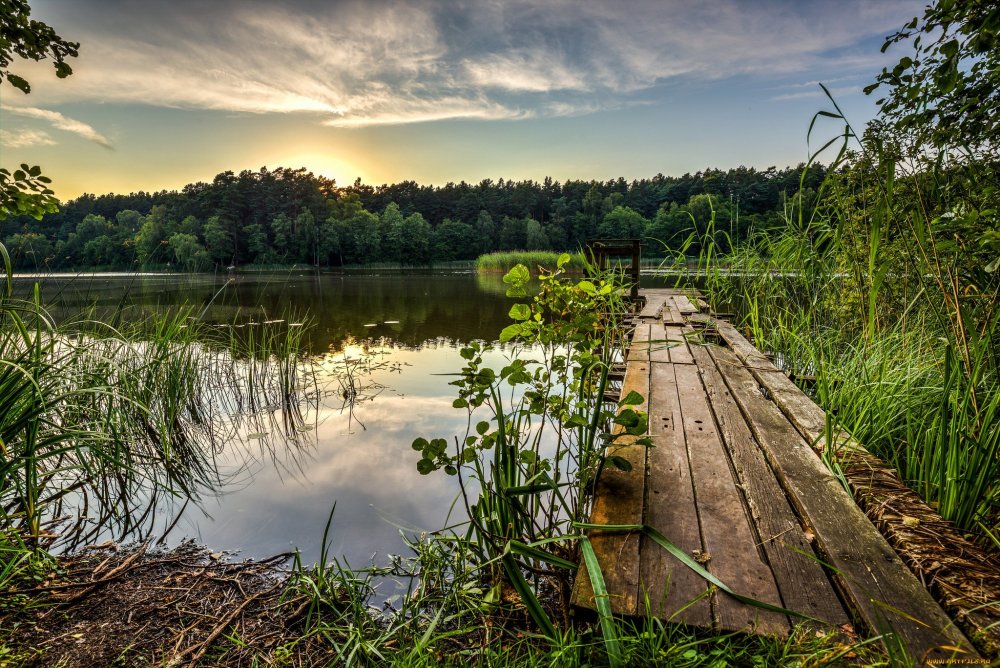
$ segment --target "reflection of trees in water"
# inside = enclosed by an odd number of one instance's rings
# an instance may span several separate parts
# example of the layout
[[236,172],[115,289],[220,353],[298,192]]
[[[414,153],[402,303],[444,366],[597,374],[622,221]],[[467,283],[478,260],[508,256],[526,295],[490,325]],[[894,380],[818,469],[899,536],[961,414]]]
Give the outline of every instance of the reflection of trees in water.
[[[155,343],[141,337],[101,342],[96,334],[89,334],[97,360],[115,359],[119,369],[108,381],[124,392],[146,393],[162,423],[147,431],[142,414],[133,414],[136,432],[128,437],[136,455],[136,475],[86,481],[63,481],[68,492],[55,498],[46,517],[64,517],[61,540],[67,548],[106,538],[143,538],[170,531],[181,515],[202,500],[249,482],[262,461],[295,478],[313,461],[321,408],[339,410],[346,415],[348,428],[367,428],[357,417],[356,408],[392,389],[385,372],[401,371],[403,364],[391,356],[394,349],[455,348],[473,339],[492,341],[507,323],[511,301],[502,291],[482,289],[474,275],[404,275],[374,276],[236,277],[227,285],[229,277],[95,279],[83,284],[42,285],[45,296],[55,295],[54,319],[70,323],[71,316],[89,308],[92,319],[109,324],[177,319],[186,333],[196,329],[214,341],[152,354]],[[291,332],[288,313],[309,313],[301,345],[309,357],[290,366],[269,351],[252,351],[265,330]],[[173,377],[169,399],[158,396]],[[100,415],[103,408],[91,407],[90,414]]]
[[[315,326],[311,329],[306,344],[308,353],[319,354],[340,348],[347,338],[389,337],[403,347],[418,347],[428,340],[454,340],[462,343],[476,339],[494,340],[498,332],[509,323],[507,315],[511,302],[499,277],[478,277],[474,274],[403,273],[374,275],[239,275],[232,277],[193,276],[120,279],[88,279],[71,287],[50,278],[44,294],[56,293],[56,311],[77,312],[85,306],[94,306],[97,317],[128,309],[137,320],[143,312],[160,311],[182,304],[194,305],[196,312],[204,308],[206,322],[235,323],[254,319],[284,317],[290,312],[307,312]],[[219,290],[229,279],[232,283]]]
[[[510,301],[506,297],[479,293],[471,276],[398,275],[370,277],[354,276],[328,277],[308,285],[296,285],[297,297],[307,299],[317,326],[312,330],[310,348],[315,351],[335,349],[349,337],[390,337],[398,346],[417,347],[429,340],[444,339],[470,340],[476,338],[493,339],[506,324]],[[260,301],[266,307],[276,308],[282,296],[264,292]]]

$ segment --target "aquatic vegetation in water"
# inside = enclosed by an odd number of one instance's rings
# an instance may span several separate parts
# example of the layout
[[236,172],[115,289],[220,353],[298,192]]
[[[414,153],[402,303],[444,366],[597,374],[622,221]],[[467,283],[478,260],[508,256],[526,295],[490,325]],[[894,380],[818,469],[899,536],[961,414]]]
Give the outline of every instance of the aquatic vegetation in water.
[[[279,435],[285,442],[298,443],[309,430],[306,414],[318,398],[307,361],[299,356],[301,329],[274,324],[218,331],[205,326],[186,309],[118,327],[85,318],[57,325],[45,310],[37,291],[32,301],[0,297],[0,397],[0,528],[33,544],[48,544],[60,537],[67,548],[108,532],[116,536],[140,535],[152,526],[154,510],[161,499],[197,500],[201,494],[214,492],[222,482],[215,458],[225,446],[250,434]],[[259,447],[267,447],[266,439],[257,439]]]
[[570,257],[559,269],[565,271],[583,272],[587,266],[582,253],[578,253],[571,255],[548,251],[507,251],[489,253],[479,256],[476,261],[476,270],[480,273],[505,273],[520,265],[526,267],[533,275],[537,275],[540,267],[544,267],[550,272],[555,270],[562,256]]

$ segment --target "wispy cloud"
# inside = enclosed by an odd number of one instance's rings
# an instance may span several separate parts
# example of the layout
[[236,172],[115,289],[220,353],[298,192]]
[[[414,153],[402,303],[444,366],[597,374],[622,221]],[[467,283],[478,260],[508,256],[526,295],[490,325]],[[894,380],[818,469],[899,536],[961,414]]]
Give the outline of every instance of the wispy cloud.
[[718,79],[740,74],[766,79],[826,69],[833,75],[868,65],[875,56],[857,56],[848,51],[862,40],[886,34],[919,10],[923,0],[844,0],[838,3],[774,0],[749,3],[738,0],[651,0],[608,3],[597,0],[513,0],[484,3],[391,2],[383,0],[319,3],[307,0],[279,3],[228,0],[206,3],[183,0],[166,8],[132,1],[81,0],[61,8],[80,28],[81,56],[69,80],[35,85],[36,95],[46,103],[72,99],[257,113],[318,113],[327,125],[346,126],[417,122],[450,118],[511,119],[589,111],[628,104],[631,96],[678,77]]
[[[769,99],[773,101],[788,101],[806,99],[815,99],[826,98],[826,93],[823,92],[818,83],[815,83],[809,89],[775,95]],[[830,94],[835,100],[851,94],[857,93],[861,86],[828,86],[826,87]]]
[[94,142],[109,149],[113,149],[113,145],[108,139],[86,123],[67,117],[60,112],[34,107],[23,107],[4,104],[0,104],[0,111],[25,117],[43,120],[48,122],[57,129],[72,133]]
[[46,132],[40,130],[26,129],[15,131],[0,129],[0,144],[12,149],[35,146],[55,145],[57,142],[50,137]]
[[494,54],[467,59],[462,64],[467,83],[472,87],[486,89],[495,88],[508,91],[543,93],[564,90],[586,91],[591,85],[584,73],[574,66],[566,62],[562,54],[554,53],[542,46],[529,49],[515,50],[509,53]]

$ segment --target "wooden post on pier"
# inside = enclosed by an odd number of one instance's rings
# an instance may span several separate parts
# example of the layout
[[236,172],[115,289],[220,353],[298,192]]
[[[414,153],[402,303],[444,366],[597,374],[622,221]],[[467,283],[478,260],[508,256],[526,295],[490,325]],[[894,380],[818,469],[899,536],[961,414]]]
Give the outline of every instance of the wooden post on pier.
[[602,271],[608,268],[610,257],[631,257],[630,278],[631,288],[630,297],[634,302],[639,299],[639,284],[641,253],[641,242],[637,239],[622,240],[618,239],[606,239],[602,240],[591,240],[586,247],[586,257],[598,270]]

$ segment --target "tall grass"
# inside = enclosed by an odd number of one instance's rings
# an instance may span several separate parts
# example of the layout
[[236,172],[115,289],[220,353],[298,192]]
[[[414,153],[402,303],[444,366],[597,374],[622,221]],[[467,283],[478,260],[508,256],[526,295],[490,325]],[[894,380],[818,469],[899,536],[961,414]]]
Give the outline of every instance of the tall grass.
[[950,165],[938,160],[901,164],[888,145],[875,136],[858,143],[856,153],[847,149],[855,133],[847,124],[842,147],[819,196],[796,195],[782,229],[756,235],[726,258],[727,272],[709,272],[709,288],[715,301],[738,305],[744,327],[751,331],[759,347],[774,352],[782,365],[801,376],[816,376],[815,397],[836,419],[875,454],[895,465],[906,483],[962,529],[979,533],[987,542],[1000,525],[1000,385],[997,342],[1000,331],[1000,275],[989,262],[994,257],[979,250],[980,238],[996,225],[994,169],[983,165]]
[[[302,624],[300,637],[276,650],[271,658],[282,657],[291,665],[466,666],[622,666],[835,665],[848,654],[875,666],[879,658],[868,642],[844,645],[833,636],[822,637],[805,627],[786,640],[735,633],[723,633],[664,622],[650,613],[640,619],[607,619],[616,639],[616,658],[610,658],[602,631],[590,623],[565,623],[557,617],[553,622],[553,636],[541,640],[526,622],[525,605],[508,587],[495,586],[485,577],[475,542],[446,530],[407,541],[407,556],[397,556],[389,566],[355,569],[324,552],[318,564],[306,565],[297,557],[284,601],[288,624]],[[403,592],[381,605],[377,587],[387,577],[403,585]]]
[[[484,273],[506,273],[518,265],[526,266],[533,275],[537,274],[539,266],[554,271],[561,254],[556,252],[544,251],[503,251],[481,255],[476,261],[477,272]],[[582,252],[570,255],[570,261],[564,266],[568,270],[581,273],[587,268]]]
[[57,325],[45,310],[37,289],[32,300],[15,299],[7,292],[0,301],[0,531],[28,545],[47,546],[59,535],[66,544],[78,544],[103,533],[121,537],[152,527],[154,507],[165,496],[191,500],[218,488],[221,482],[215,458],[224,443],[235,441],[250,423],[282,414],[286,435],[295,440],[304,430],[303,406],[317,399],[298,354],[302,328],[270,325],[256,326],[251,334],[235,328],[210,328],[185,309],[117,327],[87,317]]

